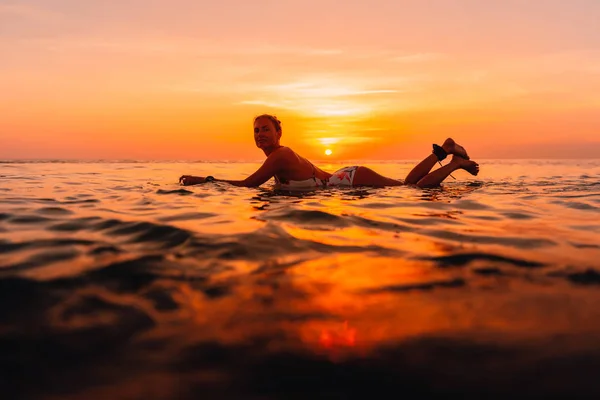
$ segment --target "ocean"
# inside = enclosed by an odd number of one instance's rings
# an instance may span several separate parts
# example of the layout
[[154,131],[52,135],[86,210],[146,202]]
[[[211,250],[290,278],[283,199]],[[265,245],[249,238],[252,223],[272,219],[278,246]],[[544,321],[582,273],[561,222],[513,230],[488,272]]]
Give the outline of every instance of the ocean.
[[[220,182],[184,188],[176,183],[180,175],[192,174],[239,180],[254,171],[259,163],[163,162],[0,162],[0,389],[5,399],[205,399],[410,398],[459,396],[463,398],[599,398],[600,392],[600,160],[478,160],[482,169],[476,178],[458,170],[441,188],[424,190],[413,187],[332,189],[313,192],[278,192],[268,183],[259,188],[236,188]],[[404,177],[416,161],[361,162],[395,179]],[[322,167],[332,172],[343,164],[323,162]]]

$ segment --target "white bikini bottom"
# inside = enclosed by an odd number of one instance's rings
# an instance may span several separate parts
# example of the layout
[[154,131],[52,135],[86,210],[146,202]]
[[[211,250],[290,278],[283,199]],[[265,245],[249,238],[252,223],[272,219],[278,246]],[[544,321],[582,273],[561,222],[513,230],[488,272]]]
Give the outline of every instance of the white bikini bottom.
[[283,189],[310,189],[341,186],[352,186],[353,184],[355,174],[359,166],[348,166],[340,169],[332,174],[332,176],[327,180],[312,178],[301,181],[290,181],[286,183],[281,183],[280,186]]

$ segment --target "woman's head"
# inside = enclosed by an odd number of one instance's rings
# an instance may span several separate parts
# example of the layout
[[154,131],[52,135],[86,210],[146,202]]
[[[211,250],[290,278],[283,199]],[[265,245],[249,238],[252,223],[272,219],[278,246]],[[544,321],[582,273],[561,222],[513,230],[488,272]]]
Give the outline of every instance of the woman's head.
[[281,123],[275,115],[263,114],[254,118],[254,135],[256,146],[262,149],[266,149],[279,146],[279,141],[282,134]]

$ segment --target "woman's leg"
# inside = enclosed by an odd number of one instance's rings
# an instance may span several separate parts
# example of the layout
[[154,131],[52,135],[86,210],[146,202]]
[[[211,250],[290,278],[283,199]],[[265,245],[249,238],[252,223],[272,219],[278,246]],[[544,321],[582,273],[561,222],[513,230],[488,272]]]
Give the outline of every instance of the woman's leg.
[[455,155],[450,162],[450,163],[426,175],[416,183],[419,187],[423,188],[436,187],[450,174],[457,169],[464,169],[473,175],[477,175],[479,171],[479,165],[475,162]]
[[[379,174],[369,168],[361,166],[356,170],[353,182],[353,186],[373,186],[377,187],[392,186],[398,186],[406,184],[415,184],[422,188],[438,186],[444,179],[457,169],[464,169],[473,175],[477,175],[479,171],[479,165],[473,161],[463,159],[463,158],[455,155],[450,163],[441,167],[434,171],[427,174],[416,182],[408,182],[408,176],[406,182],[386,177]],[[427,159],[417,166],[413,171],[419,168],[425,169],[427,164],[424,164]]]
[[473,175],[477,175],[479,168],[478,164],[472,161],[468,160],[468,155],[463,147],[455,143],[453,139],[448,138],[441,147],[449,154],[455,155],[449,164],[440,168],[433,172],[429,172],[438,161],[437,155],[432,154],[427,157],[411,170],[404,181],[394,179],[383,176],[366,167],[358,167],[354,177],[353,186],[398,186],[406,184],[415,184],[421,187],[431,187],[439,185],[448,175],[457,169],[464,169]]
[[[404,181],[408,184],[416,184],[429,173],[438,160],[435,154],[431,154],[412,169]],[[463,147],[459,145],[451,138],[447,138],[441,147],[445,150],[447,154],[452,154],[457,155],[468,161],[469,157]],[[442,180],[449,174],[453,171],[451,170]],[[441,172],[440,176],[444,174]]]
[[405,184],[416,184],[424,177],[429,173],[438,160],[435,154],[431,154],[422,161],[416,166],[412,169],[405,179]]
[[375,186],[379,187],[388,186],[399,186],[405,184],[402,181],[386,177],[379,174],[367,167],[359,166],[356,171],[354,177],[353,182],[353,186]]

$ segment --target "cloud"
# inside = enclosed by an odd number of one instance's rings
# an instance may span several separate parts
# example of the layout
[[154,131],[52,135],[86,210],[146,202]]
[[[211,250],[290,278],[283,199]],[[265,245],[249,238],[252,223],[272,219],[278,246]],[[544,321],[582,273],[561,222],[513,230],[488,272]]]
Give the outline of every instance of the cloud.
[[420,63],[424,62],[437,60],[441,59],[445,57],[445,55],[440,53],[414,53],[416,54],[411,54],[393,57],[391,60],[392,61],[400,63]]
[[290,98],[292,99],[256,100],[245,100],[235,103],[238,105],[258,105],[278,109],[285,109],[305,113],[309,115],[315,115],[336,117],[359,115],[366,114],[372,110],[372,108],[363,104],[357,104],[349,102],[339,101],[335,102],[325,99],[310,99]]
[[245,100],[237,103],[234,105],[258,105],[267,107],[272,108],[293,109],[294,108],[292,104],[290,102],[286,101],[277,102],[273,101],[253,100]]
[[338,84],[339,85],[323,82],[301,82],[303,81],[276,85],[267,86],[266,90],[276,93],[280,93],[295,97],[308,98],[327,98],[344,97],[359,96],[379,94],[389,94],[398,93],[400,90],[390,89],[368,89],[366,90],[356,89]]
[[252,97],[238,102],[237,105],[260,105],[275,108],[289,109],[310,115],[334,117],[343,117],[365,115],[369,113],[376,107],[376,103],[382,101],[382,97],[397,95],[402,90],[392,89],[370,88],[368,84],[354,84],[342,81],[328,81],[324,78],[314,77],[308,77],[305,79],[281,84],[249,87],[245,94]]

